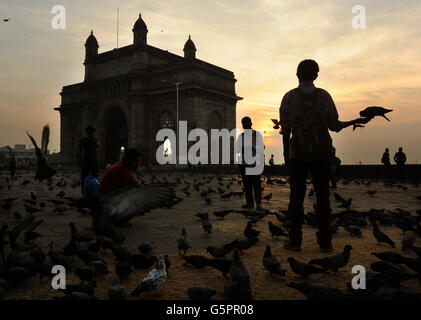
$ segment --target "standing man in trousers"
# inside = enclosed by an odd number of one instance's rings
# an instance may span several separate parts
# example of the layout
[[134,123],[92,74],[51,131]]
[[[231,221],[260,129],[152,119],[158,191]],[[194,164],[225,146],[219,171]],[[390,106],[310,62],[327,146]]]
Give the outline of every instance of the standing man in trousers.
[[331,217],[331,210],[329,196],[330,159],[333,150],[332,141],[328,130],[338,132],[347,127],[356,124],[363,124],[369,122],[370,118],[361,118],[347,122],[339,122],[337,110],[332,98],[328,92],[314,86],[313,81],[317,79],[319,70],[318,64],[313,60],[304,60],[298,66],[296,74],[299,81],[299,86],[284,95],[280,108],[281,133],[283,137],[284,156],[285,162],[290,174],[290,195],[289,212],[291,219],[291,227],[289,231],[289,240],[285,243],[284,248],[289,250],[300,251],[302,240],[302,225],[304,221],[304,211],[303,204],[306,192],[306,182],[307,172],[311,171],[314,189],[316,194],[317,204],[316,210],[319,231],[316,235],[318,244],[323,252],[332,252],[332,235],[330,227]]
[[260,174],[247,174],[246,169],[255,166],[246,162],[244,149],[251,147],[251,152],[253,157],[256,157],[256,161],[263,161],[263,154],[264,150],[263,137],[260,133],[252,129],[252,122],[250,117],[244,117],[241,122],[244,130],[251,130],[251,146],[246,144],[250,143],[245,138],[244,132],[237,138],[237,145],[241,145],[241,156],[240,173],[242,178],[246,199],[246,203],[241,208],[253,209],[256,203],[256,210],[262,210],[261,203],[261,183]]
[[83,196],[83,190],[85,178],[90,175],[95,178],[99,177],[98,176],[98,164],[97,155],[99,147],[98,141],[95,136],[96,129],[90,124],[85,130],[87,134],[87,136],[79,140],[79,168],[81,171],[81,192]]

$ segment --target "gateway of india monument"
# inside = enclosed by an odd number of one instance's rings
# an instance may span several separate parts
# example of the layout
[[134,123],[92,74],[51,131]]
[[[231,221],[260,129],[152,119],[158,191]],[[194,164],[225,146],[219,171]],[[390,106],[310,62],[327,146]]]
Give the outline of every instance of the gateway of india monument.
[[236,80],[233,72],[200,60],[196,58],[196,48],[190,36],[184,46],[184,57],[147,44],[148,29],[140,14],[133,27],[133,43],[123,47],[100,53],[98,41],[92,31],[85,43],[85,74],[83,82],[64,86],[61,93],[61,106],[54,109],[60,112],[60,133],[61,163],[66,164],[75,164],[77,160],[78,141],[85,135],[85,128],[89,125],[94,125],[100,146],[99,153],[99,165],[118,161],[121,147],[133,147],[138,149],[144,158],[154,162],[157,148],[162,143],[155,140],[157,131],[162,128],[171,128],[177,131],[177,103],[179,121],[187,121],[189,125],[207,130],[210,137],[210,129],[226,129],[231,130],[236,127],[236,103],[243,98],[237,96],[235,89]]

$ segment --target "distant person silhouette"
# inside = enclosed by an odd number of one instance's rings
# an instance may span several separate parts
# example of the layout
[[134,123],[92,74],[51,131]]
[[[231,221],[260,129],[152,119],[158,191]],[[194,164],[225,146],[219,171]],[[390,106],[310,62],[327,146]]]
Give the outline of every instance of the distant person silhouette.
[[384,153],[383,154],[381,161],[383,163],[384,167],[384,178],[389,178],[390,176],[390,165],[391,167],[390,159],[389,148],[386,148]]
[[311,171],[314,190],[316,194],[317,204],[316,210],[319,230],[316,234],[318,243],[323,252],[330,252],[332,248],[332,235],[330,226],[331,218],[331,210],[329,198],[329,180],[331,171],[332,147],[332,140],[328,130],[338,132],[347,127],[356,124],[364,124],[371,120],[370,118],[361,118],[346,122],[339,121],[336,107],[329,93],[324,90],[314,86],[313,81],[317,79],[319,70],[318,64],[313,60],[303,60],[298,66],[296,75],[299,81],[299,86],[284,95],[280,108],[280,115],[281,133],[283,137],[284,156],[285,162],[290,174],[290,196],[289,211],[291,222],[289,233],[289,240],[285,243],[284,248],[296,251],[301,250],[302,236],[302,225],[304,221],[304,211],[303,204],[306,192],[306,184],[307,172]]
[[398,178],[405,178],[405,164],[407,159],[402,147],[401,146],[396,154],[395,152],[394,158],[397,168],[397,172]]
[[[246,204],[243,205],[242,208],[250,209],[254,208],[254,204],[256,204],[256,210],[261,210],[261,180],[260,175],[247,175],[245,171],[247,166],[244,159],[244,143],[245,145],[244,133],[241,133],[238,138],[237,143],[241,143],[242,148],[241,153],[242,160],[240,166],[240,175],[241,173],[246,199]],[[258,131],[252,130],[252,151],[255,156],[257,149],[257,139],[263,144],[263,137]],[[241,119],[243,129],[252,129],[252,124],[250,117],[245,117]]]
[[9,146],[10,154],[9,170],[11,177],[15,177],[16,169],[17,166],[15,156],[12,152],[12,150]]
[[87,136],[79,140],[79,168],[81,171],[81,191],[83,195],[83,190],[85,178],[90,175],[95,178],[99,177],[98,176],[98,163],[97,156],[99,145],[95,135],[96,130],[91,124],[85,129]]
[[274,165],[274,156],[272,153],[270,160],[269,159],[269,164],[272,168]]

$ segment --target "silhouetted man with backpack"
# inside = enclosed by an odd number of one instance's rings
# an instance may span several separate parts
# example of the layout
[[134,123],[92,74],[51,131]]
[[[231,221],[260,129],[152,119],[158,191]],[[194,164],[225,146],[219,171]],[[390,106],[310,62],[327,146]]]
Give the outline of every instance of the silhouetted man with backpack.
[[329,181],[331,165],[331,160],[334,155],[332,141],[328,130],[338,132],[347,127],[356,124],[366,124],[370,118],[361,118],[346,122],[338,121],[338,114],[333,100],[328,92],[314,86],[313,82],[318,77],[319,65],[313,60],[304,60],[298,66],[296,74],[299,80],[299,86],[284,95],[280,109],[280,121],[282,129],[285,163],[290,173],[290,194],[289,213],[291,221],[291,227],[289,231],[289,238],[284,245],[285,249],[297,251],[301,251],[302,235],[302,225],[304,221],[304,211],[303,204],[306,192],[306,182],[307,172],[311,171],[314,189],[316,194],[317,204],[316,210],[319,230],[316,234],[318,243],[323,252],[332,252],[332,235],[330,227],[331,217],[331,210],[329,198]]

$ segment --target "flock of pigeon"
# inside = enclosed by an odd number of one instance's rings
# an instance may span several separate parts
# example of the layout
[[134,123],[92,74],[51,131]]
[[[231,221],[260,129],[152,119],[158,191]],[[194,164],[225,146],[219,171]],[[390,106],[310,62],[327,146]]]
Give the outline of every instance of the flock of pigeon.
[[[14,177],[0,176],[0,193],[12,194],[17,184],[28,190],[28,197],[24,199],[14,197],[0,198],[1,215],[13,215],[14,222],[2,225],[0,231],[0,298],[6,298],[15,287],[24,287],[31,278],[52,278],[51,270],[54,265],[61,265],[80,279],[80,284],[68,284],[55,299],[82,300],[96,299],[95,290],[103,275],[112,273],[117,276],[114,284],[108,288],[108,298],[113,299],[142,296],[146,292],[158,292],[165,286],[171,265],[170,255],[155,255],[153,243],[141,242],[136,253],[129,251],[122,227],[128,225],[131,219],[159,207],[169,210],[182,201],[188,201],[193,193],[203,201],[203,208],[212,209],[212,201],[218,199],[229,204],[229,199],[244,199],[244,191],[233,191],[241,188],[241,178],[234,176],[179,173],[159,177],[151,176],[150,183],[144,183],[146,176],[138,176],[143,184],[125,188],[112,193],[106,197],[84,198],[74,198],[67,195],[65,187],[77,189],[81,186],[78,180],[69,174],[49,178],[42,181],[52,198],[41,201],[35,191],[31,191],[32,181],[22,176]],[[202,255],[197,253],[198,247],[189,239],[187,226],[180,231],[180,235],[173,243],[186,268],[218,270],[225,282],[220,290],[227,299],[253,299],[252,278],[242,257],[251,248],[261,251],[261,271],[283,280],[290,274],[297,276],[296,281],[286,283],[287,287],[298,290],[309,299],[419,299],[421,294],[399,289],[401,282],[414,279],[421,285],[421,248],[416,246],[416,239],[421,236],[421,211],[411,212],[401,209],[393,211],[382,209],[359,211],[352,209],[352,198],[347,199],[335,192],[335,202],[343,211],[332,215],[331,227],[334,234],[341,228],[349,232],[350,237],[361,237],[364,232],[371,232],[379,244],[379,251],[371,254],[379,260],[371,264],[371,271],[367,273],[367,290],[355,290],[349,282],[347,292],[313,280],[319,273],[335,277],[348,266],[352,249],[351,245],[345,245],[341,253],[305,261],[289,256],[280,259],[272,254],[274,244],[282,246],[282,241],[275,241],[281,237],[286,239],[290,221],[288,210],[271,211],[266,209],[259,211],[227,209],[212,212],[215,218],[209,217],[211,211],[192,213],[192,219],[198,218],[205,235],[210,239],[214,231],[211,218],[222,224],[229,214],[243,215],[247,220],[242,234],[233,234],[234,240],[219,246],[207,246]],[[83,230],[74,223],[68,224],[70,239],[65,246],[59,247],[53,238],[47,249],[37,243],[43,235],[36,230],[46,221],[37,217],[37,213],[44,210],[48,206],[54,206],[53,212],[59,217],[69,211],[93,218],[90,230]],[[195,285],[186,289],[191,300],[207,300],[212,298],[218,291],[202,285]],[[151,270],[144,279],[130,292],[126,289],[135,268]],[[394,226],[402,230],[402,248],[397,248],[397,244],[382,230],[384,226]],[[262,187],[288,184],[288,179],[264,177]],[[313,211],[305,214],[306,226],[316,226],[317,218]],[[387,181],[385,187],[407,190],[409,185],[402,185],[395,181]],[[261,240],[263,223],[273,240],[270,244]],[[352,183],[370,185],[372,181],[362,182],[355,179],[343,179],[343,186]],[[14,210],[18,203],[23,203],[26,215]],[[107,262],[103,255],[107,251],[112,253],[113,261]],[[270,203],[273,196],[271,192],[263,197],[265,203]],[[375,197],[375,190],[367,190],[368,197]],[[310,190],[308,197],[314,198],[314,191]],[[397,249],[403,249],[405,256],[399,253]],[[413,182],[412,187],[418,187],[418,182]]]

